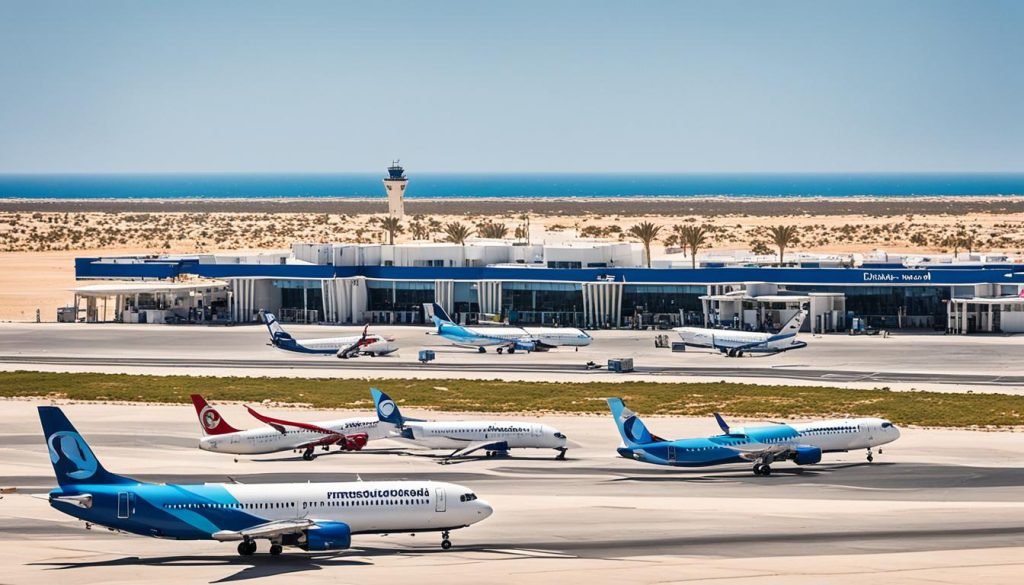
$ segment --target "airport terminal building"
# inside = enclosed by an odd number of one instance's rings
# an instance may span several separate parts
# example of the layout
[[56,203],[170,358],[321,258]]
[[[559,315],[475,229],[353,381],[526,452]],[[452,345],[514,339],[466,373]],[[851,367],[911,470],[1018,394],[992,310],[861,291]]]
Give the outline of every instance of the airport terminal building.
[[866,261],[855,267],[837,258],[798,256],[790,267],[759,266],[757,258],[730,259],[702,258],[697,269],[690,268],[690,259],[665,255],[643,268],[643,253],[638,244],[576,241],[553,245],[523,245],[500,241],[476,241],[462,245],[442,243],[378,244],[294,244],[291,251],[278,253],[169,256],[96,257],[76,259],[76,279],[109,281],[75,289],[75,317],[89,321],[242,323],[256,321],[259,309],[273,311],[285,322],[345,324],[424,324],[424,303],[438,303],[463,322],[497,318],[516,324],[568,325],[592,328],[698,325],[757,330],[771,330],[804,305],[812,312],[804,328],[818,332],[843,331],[862,324],[874,328],[936,330],[954,332],[1024,332],[1024,265],[1004,259],[908,267],[902,260]]

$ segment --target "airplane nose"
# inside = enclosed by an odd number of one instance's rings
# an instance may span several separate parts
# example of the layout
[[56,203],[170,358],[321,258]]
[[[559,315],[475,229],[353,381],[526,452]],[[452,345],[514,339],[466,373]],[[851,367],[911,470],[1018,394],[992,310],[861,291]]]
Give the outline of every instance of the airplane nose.
[[492,506],[485,501],[481,500],[477,500],[477,512],[480,520],[485,519],[493,514],[493,510]]

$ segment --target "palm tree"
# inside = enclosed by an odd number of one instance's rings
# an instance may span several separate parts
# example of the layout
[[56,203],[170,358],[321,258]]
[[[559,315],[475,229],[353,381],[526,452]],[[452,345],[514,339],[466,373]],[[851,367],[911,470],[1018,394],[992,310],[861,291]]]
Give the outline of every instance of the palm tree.
[[706,244],[709,231],[706,226],[684,226],[681,236],[691,251],[692,268],[696,268],[696,257],[698,249]]
[[403,232],[404,229],[398,217],[389,216],[381,220],[381,227],[388,233],[389,239],[389,245],[394,245],[394,241],[395,235]]
[[773,242],[779,251],[779,261],[780,265],[784,263],[784,252],[786,248],[798,241],[797,226],[775,226],[768,229]]
[[444,241],[464,245],[467,239],[472,235],[473,231],[468,227],[460,222],[446,223],[443,230],[445,235]]
[[946,236],[941,242],[941,245],[946,248],[952,248],[954,260],[955,260],[958,254],[960,246],[962,245],[963,241],[961,237],[955,234],[951,234]]
[[503,239],[507,236],[508,228],[504,223],[494,223],[489,220],[478,225],[477,232],[481,237],[489,239]]
[[650,222],[645,221],[639,224],[634,225],[629,229],[628,234],[638,239],[643,243],[646,257],[647,267],[651,268],[651,261],[650,246],[657,236],[661,228]]
[[411,234],[414,240],[429,240],[431,233],[429,226],[414,219],[410,224],[410,228]]
[[684,235],[686,231],[689,226],[679,225],[681,224],[676,224],[671,228],[676,235],[677,241],[685,257],[688,249],[688,245],[686,239]]

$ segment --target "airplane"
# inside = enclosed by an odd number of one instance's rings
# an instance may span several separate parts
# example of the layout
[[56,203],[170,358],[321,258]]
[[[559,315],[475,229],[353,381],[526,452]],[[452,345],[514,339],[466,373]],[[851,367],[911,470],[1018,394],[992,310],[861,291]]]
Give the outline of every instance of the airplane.
[[684,343],[689,346],[714,348],[729,357],[741,357],[746,353],[779,353],[806,347],[808,343],[795,339],[808,314],[807,310],[801,309],[781,327],[777,334],[720,329],[689,327],[674,328]]
[[204,436],[199,443],[199,448],[206,451],[239,455],[253,455],[302,450],[304,460],[310,461],[316,457],[314,450],[319,447],[326,451],[334,444],[342,450],[360,450],[371,440],[387,438],[393,427],[371,417],[341,419],[310,423],[282,420],[260,414],[250,407],[246,407],[250,414],[268,426],[245,430],[239,430],[230,425],[219,412],[200,395],[192,394],[191,399],[197,413]]
[[402,416],[397,405],[388,395],[373,387],[371,391],[379,420],[396,428],[391,438],[414,443],[432,449],[454,450],[441,463],[448,463],[452,459],[464,457],[479,450],[484,450],[487,457],[505,456],[511,448],[550,448],[559,451],[556,459],[565,459],[567,437],[555,428],[543,424],[512,421],[428,421],[409,419]]
[[894,441],[900,437],[899,429],[887,419],[875,418],[825,420],[811,423],[783,424],[732,429],[719,414],[715,412],[715,417],[724,434],[701,438],[667,440],[652,434],[637,415],[626,407],[621,398],[608,398],[608,403],[624,445],[618,449],[619,456],[652,464],[686,467],[699,467],[753,461],[753,474],[764,476],[771,475],[771,462],[790,460],[801,466],[821,462],[822,454],[867,449],[867,462],[873,462],[872,448]]
[[362,334],[358,336],[297,340],[285,331],[272,313],[260,311],[260,317],[267,327],[271,336],[271,345],[279,349],[301,353],[332,355],[345,359],[361,355],[378,356],[388,355],[398,350],[398,346],[394,343],[394,339],[374,334],[368,334],[368,325],[364,326]]
[[573,346],[578,347],[590,345],[592,339],[590,335],[578,328],[562,327],[513,327],[489,326],[467,327],[456,324],[439,304],[433,303],[432,320],[437,328],[436,334],[448,339],[458,346],[475,348],[481,353],[485,353],[488,346],[496,346],[496,352],[500,354],[504,351],[511,354],[518,350],[527,352],[544,351],[560,346]]
[[424,481],[395,481],[255,484],[225,483],[185,484],[180,485],[147,483],[108,472],[59,407],[41,406],[37,409],[59,487],[48,492],[49,504],[57,510],[86,522],[86,527],[103,526],[112,531],[177,540],[239,541],[238,554],[248,557],[256,552],[256,539],[270,540],[269,554],[277,557],[287,545],[307,551],[341,550],[350,547],[352,535],[406,532],[442,532],[441,549],[451,549],[450,531],[480,522],[492,514],[493,508],[469,489],[452,483]]

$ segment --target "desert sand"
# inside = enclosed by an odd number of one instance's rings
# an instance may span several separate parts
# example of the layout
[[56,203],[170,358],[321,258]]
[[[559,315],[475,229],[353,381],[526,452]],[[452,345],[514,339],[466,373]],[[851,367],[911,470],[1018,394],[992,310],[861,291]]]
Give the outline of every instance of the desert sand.
[[[797,225],[800,241],[791,251],[845,254],[873,252],[936,254],[953,252],[944,239],[957,232],[971,237],[974,251],[1021,253],[1024,249],[1024,197],[966,198],[726,199],[722,198],[534,200],[414,200],[407,202],[407,215],[395,242],[411,241],[414,237],[443,241],[443,225],[460,221],[474,228],[486,223],[503,224],[510,239],[529,217],[530,226],[543,225],[547,235],[575,235],[606,241],[636,241],[625,233],[633,225],[647,220],[662,228],[652,250],[654,257],[663,254],[676,225],[706,225],[710,231],[706,251],[752,250],[758,244],[772,248],[765,229],[778,225]],[[167,200],[0,200],[0,320],[33,321],[39,308],[43,321],[55,320],[56,308],[72,302],[71,288],[85,283],[74,281],[74,258],[84,256],[153,253],[206,253],[222,251],[286,249],[292,242],[385,242],[388,236],[379,223],[385,212],[383,200]]]

